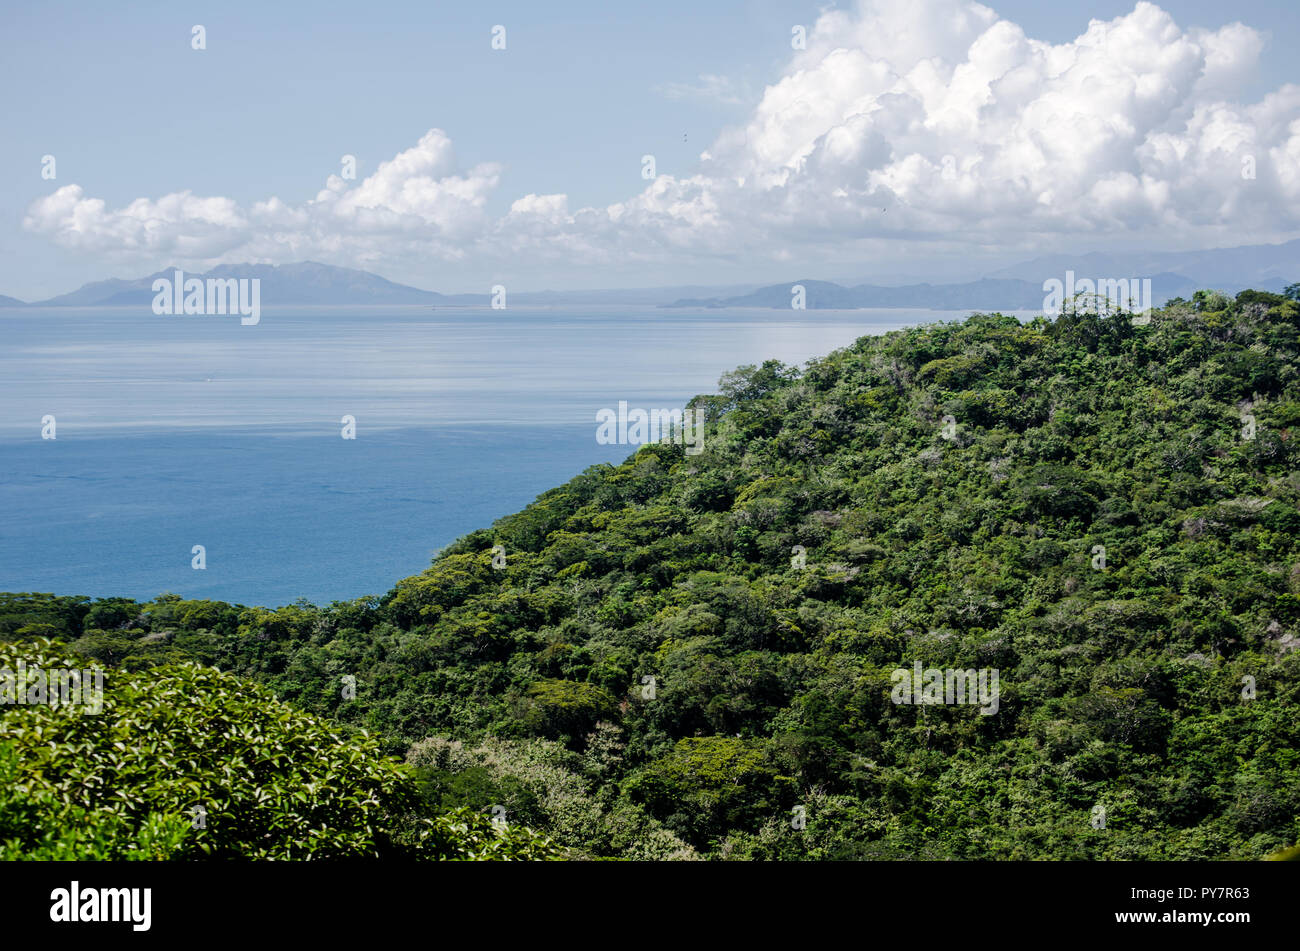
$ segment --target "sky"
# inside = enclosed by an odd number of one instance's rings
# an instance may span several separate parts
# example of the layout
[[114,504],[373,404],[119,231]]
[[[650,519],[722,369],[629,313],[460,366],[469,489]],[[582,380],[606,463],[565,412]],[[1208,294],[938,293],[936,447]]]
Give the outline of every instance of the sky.
[[[927,0],[866,0],[835,5],[800,2],[512,3],[313,3],[45,3],[0,11],[0,293],[35,301],[107,277],[135,278],[174,264],[197,270],[220,263],[315,261],[367,269],[399,282],[446,293],[485,292],[493,283],[524,290],[761,283],[798,278],[862,281],[957,280],[1050,251],[1210,248],[1283,241],[1300,235],[1300,3],[1170,0],[1160,3]],[[504,27],[504,48],[493,48],[495,27]]]

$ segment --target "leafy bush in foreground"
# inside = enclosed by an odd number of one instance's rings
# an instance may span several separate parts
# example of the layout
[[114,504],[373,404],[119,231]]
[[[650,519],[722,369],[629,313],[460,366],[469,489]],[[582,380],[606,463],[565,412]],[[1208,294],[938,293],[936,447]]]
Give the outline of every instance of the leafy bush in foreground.
[[[525,829],[499,832],[485,816],[458,814],[433,817],[418,814],[416,788],[410,771],[385,756],[365,733],[349,737],[276,699],[264,688],[209,668],[181,664],[133,673],[112,669],[105,671],[102,708],[97,714],[84,704],[18,703],[0,705],[0,858],[238,858],[293,859],[397,855],[449,858],[545,857],[557,851]],[[0,670],[50,671],[85,667],[83,659],[39,641],[0,644]]]

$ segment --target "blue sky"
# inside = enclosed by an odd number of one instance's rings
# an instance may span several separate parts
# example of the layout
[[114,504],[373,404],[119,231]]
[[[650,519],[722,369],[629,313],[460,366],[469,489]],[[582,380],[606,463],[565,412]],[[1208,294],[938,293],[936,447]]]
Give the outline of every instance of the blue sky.
[[[1131,3],[1000,3],[989,18],[956,0],[856,6],[803,3],[229,3],[43,4],[0,13],[0,79],[5,135],[0,157],[0,293],[36,300],[108,276],[134,277],[171,263],[312,259],[359,266],[423,287],[457,293],[502,280],[522,289],[742,282],[791,277],[886,279],[892,274],[957,275],[981,262],[1029,257],[1046,247],[1213,246],[1294,237],[1300,217],[1300,175],[1293,180],[1295,100],[1276,92],[1300,80],[1293,51],[1300,16],[1294,3],[1220,3],[1168,0],[1139,14]],[[954,118],[967,97],[960,68],[971,50],[993,48],[991,69],[1037,82],[1016,63],[1034,56],[1004,28],[978,44],[998,18],[1065,57],[1090,20],[1125,18],[1105,35],[1115,67],[1081,65],[1059,95],[1038,100],[1003,83],[989,108],[1018,146],[1004,149]],[[1044,141],[1059,141],[1061,115],[1108,146],[1082,166]],[[1182,51],[1138,81],[1139,102],[1108,90],[1171,47]],[[1244,149],[1260,152],[1261,177],[1248,188],[1224,180]],[[357,156],[357,179],[338,184],[325,212],[319,196],[345,153]],[[863,22],[877,21],[917,44],[898,58]],[[936,57],[947,100],[918,82],[917,64]],[[1188,71],[1227,56],[1224,78],[1196,86]],[[406,165],[342,202],[337,199],[404,153]],[[948,192],[927,183],[916,163],[947,171]],[[805,52],[790,49],[794,23],[812,33]],[[206,27],[207,49],[191,50],[191,25]],[[489,48],[494,24],[506,26],[506,50]],[[1238,20],[1255,32],[1203,36]],[[57,179],[41,179],[41,158],[55,155]],[[642,178],[642,155],[654,154],[658,179]],[[769,94],[785,78],[794,106]]]

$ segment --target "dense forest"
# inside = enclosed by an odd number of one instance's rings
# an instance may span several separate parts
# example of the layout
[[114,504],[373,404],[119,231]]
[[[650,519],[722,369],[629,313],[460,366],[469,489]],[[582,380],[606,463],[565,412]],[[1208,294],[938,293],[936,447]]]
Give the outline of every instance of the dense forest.
[[[1081,313],[1027,322],[992,313],[870,337],[798,369],[772,361],[725,374],[716,393],[692,401],[707,412],[703,453],[668,443],[643,446],[619,466],[599,465],[440,552],[427,570],[370,599],[269,609],[163,595],[150,602],[27,593],[0,595],[0,665],[105,665],[104,713],[37,705],[0,706],[0,856],[370,856],[678,859],[1210,859],[1267,857],[1300,841],[1300,471],[1300,287],[1286,293],[1196,294],[1141,318]],[[996,670],[1000,692],[996,712],[962,703],[896,703],[894,670]]]

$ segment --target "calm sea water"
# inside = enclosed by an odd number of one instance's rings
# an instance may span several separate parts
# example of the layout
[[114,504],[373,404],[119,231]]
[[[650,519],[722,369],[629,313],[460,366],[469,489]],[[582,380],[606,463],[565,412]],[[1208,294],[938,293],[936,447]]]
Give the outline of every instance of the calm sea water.
[[[259,325],[242,327],[237,317],[160,317],[135,309],[0,309],[0,590],[149,598],[164,591],[249,604],[320,603],[386,592],[400,578],[421,571],[441,546],[514,510],[595,463],[622,461],[636,447],[597,445],[595,415],[603,407],[680,407],[696,393],[713,392],[723,371],[772,358],[799,364],[870,334],[959,315],[927,311],[662,311],[648,308],[530,309],[430,309],[405,307],[357,309],[313,308],[265,310]],[[356,440],[340,438],[344,414],[356,417]],[[206,547],[206,570],[190,567],[195,544]],[[42,439],[42,417],[55,416],[57,439]]]

